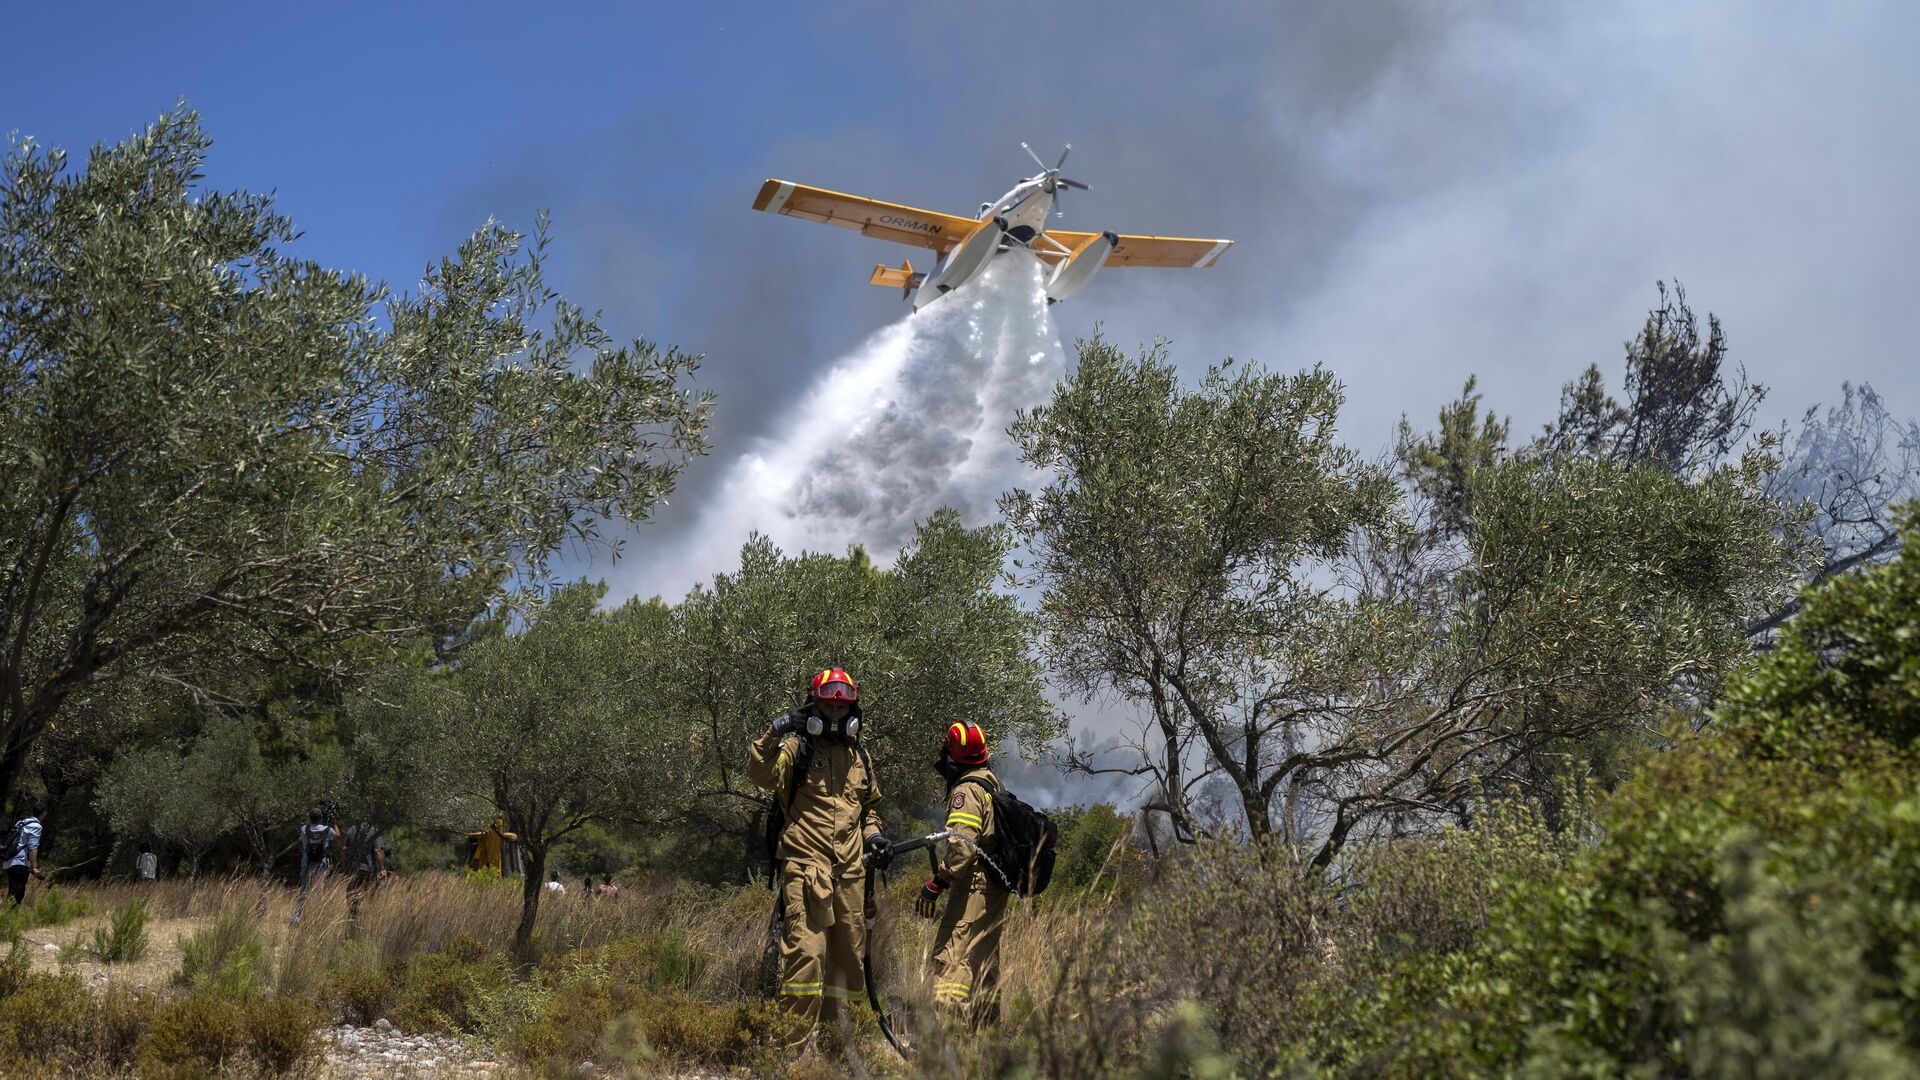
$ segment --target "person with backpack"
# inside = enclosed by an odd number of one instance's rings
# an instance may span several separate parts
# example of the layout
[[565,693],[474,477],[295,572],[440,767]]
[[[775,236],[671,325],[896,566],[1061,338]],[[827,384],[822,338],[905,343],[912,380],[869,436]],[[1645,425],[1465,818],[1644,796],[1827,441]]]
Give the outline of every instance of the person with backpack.
[[343,855],[342,865],[347,874],[348,919],[356,919],[364,895],[388,877],[381,833],[371,821],[363,818],[341,834]]
[[971,720],[951,723],[941,741],[934,767],[947,782],[945,829],[950,833],[944,858],[916,898],[915,911],[924,918],[935,917],[941,896],[948,896],[945,912],[939,923],[933,945],[933,997],[937,1007],[953,1015],[963,1015],[976,1025],[996,1017],[1000,940],[1009,904],[1010,890],[989,865],[999,846],[994,799],[1003,786],[992,770],[985,732]]
[[333,852],[340,839],[340,833],[336,824],[326,820],[326,816],[320,808],[309,811],[308,822],[300,828],[299,845],[300,850],[299,883],[301,893],[305,892],[313,881],[325,876],[331,870]]
[[45,813],[45,800],[37,798],[29,804],[27,813],[15,821],[9,831],[10,835],[4,849],[7,853],[5,864],[9,901],[16,906],[23,904],[29,877],[45,880],[45,874],[39,866],[39,851],[43,835],[43,817]]
[[845,670],[831,667],[812,676],[805,706],[781,715],[749,749],[746,773],[756,785],[772,793],[779,822],[772,846],[777,887],[774,921],[780,968],[779,997],[783,1005],[806,1022],[796,1037],[796,1049],[815,1037],[822,1022],[837,1023],[865,993],[863,959],[866,942],[865,855],[883,858],[888,847],[876,809],[882,796],[871,761],[859,739],[862,722],[857,684]]

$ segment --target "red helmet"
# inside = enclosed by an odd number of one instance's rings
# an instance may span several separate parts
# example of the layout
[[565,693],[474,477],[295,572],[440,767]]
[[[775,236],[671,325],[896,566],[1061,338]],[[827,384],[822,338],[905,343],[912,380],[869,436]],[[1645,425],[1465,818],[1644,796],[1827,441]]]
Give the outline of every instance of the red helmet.
[[836,701],[851,704],[859,701],[858,687],[853,678],[843,669],[829,667],[812,676],[809,687],[809,698],[815,701]]
[[966,765],[977,765],[985,763],[988,758],[987,740],[983,729],[971,721],[955,721],[947,730],[943,748],[946,756],[955,763]]

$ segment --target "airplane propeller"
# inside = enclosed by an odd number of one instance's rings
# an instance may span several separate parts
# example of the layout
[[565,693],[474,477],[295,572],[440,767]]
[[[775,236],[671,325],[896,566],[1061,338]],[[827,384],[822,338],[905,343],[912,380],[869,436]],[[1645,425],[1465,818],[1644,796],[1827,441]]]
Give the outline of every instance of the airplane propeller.
[[1020,146],[1041,169],[1046,182],[1046,189],[1055,196],[1056,217],[1063,216],[1063,212],[1059,208],[1062,201],[1058,189],[1065,188],[1084,190],[1091,190],[1088,185],[1079,181],[1059,176],[1059,172],[1072,148],[1070,142],[1066,145],[1053,167],[1047,167],[1044,162],[1024,140]]

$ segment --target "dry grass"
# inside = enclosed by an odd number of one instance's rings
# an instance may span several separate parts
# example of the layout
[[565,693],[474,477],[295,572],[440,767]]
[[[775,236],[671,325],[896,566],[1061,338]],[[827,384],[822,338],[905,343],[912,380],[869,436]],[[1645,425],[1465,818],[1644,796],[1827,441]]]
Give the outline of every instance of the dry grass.
[[[395,880],[364,898],[357,923],[349,919],[344,886],[318,887],[301,902],[296,891],[277,882],[251,878],[204,878],[146,884],[102,884],[86,889],[95,911],[110,911],[139,896],[152,912],[150,957],[134,965],[101,966],[83,962],[79,973],[89,980],[97,968],[121,985],[162,985],[181,964],[180,939],[206,928],[223,912],[240,912],[265,946],[260,987],[276,997],[340,1004],[342,988],[353,984],[356,972],[384,995],[403,993],[394,975],[421,954],[448,953],[462,964],[477,956],[509,956],[522,901],[518,882],[483,885],[456,875],[422,873]],[[700,1009],[734,1007],[758,999],[761,951],[773,893],[763,888],[711,888],[659,882],[628,889],[615,901],[571,895],[543,897],[535,934],[539,952],[546,957],[649,937],[651,956],[672,951],[671,976],[655,990],[697,1023]],[[955,1075],[981,1072],[980,1042],[944,1029],[931,1003],[928,963],[935,922],[914,916],[912,902],[920,879],[904,873],[880,889],[874,944],[877,981],[899,1030],[923,1048],[918,1072]],[[1074,973],[1074,954],[1110,933],[1117,920],[1111,905],[1098,897],[1052,898],[1044,905],[1015,901],[1004,936],[1001,990],[1009,1012],[1003,1031],[1020,1028],[1037,1002],[1049,1010],[1078,1007],[1055,998]],[[62,945],[106,918],[95,916],[33,934],[36,966],[52,963],[54,954],[38,948],[47,940]],[[875,1039],[863,1041],[857,1056],[867,1074],[892,1074],[892,1051]],[[385,995],[383,1010],[400,1002]]]

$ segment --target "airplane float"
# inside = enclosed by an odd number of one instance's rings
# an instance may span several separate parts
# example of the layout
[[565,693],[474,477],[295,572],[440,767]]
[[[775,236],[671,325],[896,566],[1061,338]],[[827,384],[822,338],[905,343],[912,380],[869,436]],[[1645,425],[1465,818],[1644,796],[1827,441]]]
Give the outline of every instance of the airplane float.
[[1022,247],[1046,264],[1045,289],[1050,305],[1080,292],[1103,266],[1210,267],[1234,243],[1228,240],[1064,231],[1047,228],[1050,212],[1057,216],[1062,189],[1088,190],[1088,185],[1059,175],[1071,147],[1070,143],[1052,168],[1047,167],[1026,143],[1020,145],[1043,171],[1022,180],[997,201],[982,204],[977,218],[940,213],[775,179],[764,181],[752,208],[853,229],[869,236],[935,251],[938,257],[932,272],[917,272],[905,259],[898,269],[876,264],[869,284],[899,288],[917,311],[978,275],[995,255]]

